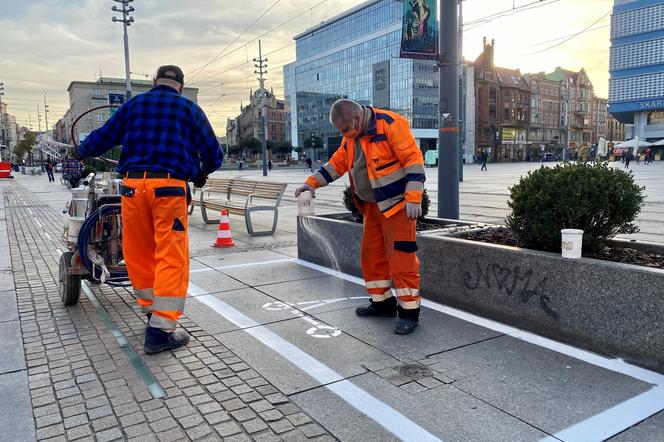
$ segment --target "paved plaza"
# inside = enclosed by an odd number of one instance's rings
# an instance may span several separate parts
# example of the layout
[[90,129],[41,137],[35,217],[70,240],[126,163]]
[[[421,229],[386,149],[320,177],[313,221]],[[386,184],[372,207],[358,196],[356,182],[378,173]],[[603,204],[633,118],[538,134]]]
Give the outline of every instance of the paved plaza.
[[[212,249],[218,226],[204,223],[197,210],[190,219],[191,276],[186,307],[180,326],[193,337],[187,348],[148,357],[141,351],[146,323],[128,288],[86,284],[79,304],[64,308],[57,292],[58,258],[65,249],[60,241],[62,210],[70,195],[65,187],[42,176],[21,176],[1,182],[0,231],[0,331],[0,441],[54,440],[203,440],[484,441],[647,441],[664,440],[664,376],[606,356],[597,355],[425,300],[420,327],[410,336],[393,335],[393,320],[355,318],[354,307],[368,303],[361,280],[297,259],[296,202],[291,192],[306,176],[304,169],[276,169],[265,179],[255,170],[216,172],[215,177],[241,177],[289,183],[275,236],[249,237],[241,217],[231,217],[234,249]],[[460,195],[462,219],[500,223],[507,212],[508,186],[539,164],[490,164],[488,173],[467,165]],[[646,186],[647,202],[638,220],[641,232],[629,238],[664,243],[664,161],[647,166],[632,164],[637,182]],[[342,211],[341,193],[347,182],[346,178],[316,193],[317,212]],[[431,214],[437,213],[436,169],[427,169],[427,186],[432,202]],[[270,219],[259,219],[259,224],[269,225]]]

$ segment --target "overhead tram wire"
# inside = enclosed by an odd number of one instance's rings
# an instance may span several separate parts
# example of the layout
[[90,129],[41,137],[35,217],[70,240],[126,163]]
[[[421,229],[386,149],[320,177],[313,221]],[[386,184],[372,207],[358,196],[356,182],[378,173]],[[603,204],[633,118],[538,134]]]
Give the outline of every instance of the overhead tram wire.
[[463,31],[468,31],[487,23],[497,18],[508,16],[528,10],[535,9],[553,4],[561,0],[538,0],[527,4],[505,10],[463,23],[462,27]]
[[[592,23],[580,31],[571,35],[563,40],[550,46],[543,49],[523,54],[521,54],[525,56],[538,54],[552,49],[566,43],[576,37],[591,30],[592,27],[594,26],[606,17],[613,11],[610,8],[608,11]],[[622,1],[619,3],[618,4],[622,3]]]
[[[531,45],[530,46],[530,47],[534,47],[543,45],[549,43],[556,42],[571,36],[576,35],[574,34],[569,34],[555,38],[543,41],[538,42]],[[589,29],[585,32],[590,32],[603,29],[611,26],[609,25],[611,24],[607,24],[605,25],[604,25]]]
[[282,0],[277,0],[269,7],[247,27],[239,34],[220,52],[210,61],[204,65],[191,71],[188,75],[193,73],[190,81],[192,80],[199,74],[208,66],[216,60],[232,45],[250,29],[271,10]]
[[[252,43],[285,25],[295,20],[305,14],[308,13],[315,8],[328,1],[329,0],[323,0],[318,3],[312,6],[308,9],[281,23],[268,30],[257,36],[253,39],[242,45],[222,55],[219,54],[212,60],[206,65],[208,65],[218,60],[234,53],[244,48],[246,49],[248,45]],[[206,80],[211,77],[207,77],[202,80]],[[202,67],[196,68],[198,69]],[[199,71],[196,75],[198,75]]]

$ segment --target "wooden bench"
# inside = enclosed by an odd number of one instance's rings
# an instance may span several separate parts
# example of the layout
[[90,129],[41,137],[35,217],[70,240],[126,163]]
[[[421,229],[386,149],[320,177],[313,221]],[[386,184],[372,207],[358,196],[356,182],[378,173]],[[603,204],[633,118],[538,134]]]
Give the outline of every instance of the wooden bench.
[[[244,216],[248,233],[252,236],[271,235],[275,232],[278,219],[278,207],[287,186],[287,183],[280,183],[244,180],[245,179],[208,179],[205,186],[200,191],[200,196],[196,204],[201,207],[201,213],[204,221],[209,224],[219,223],[219,219],[214,220],[208,218],[207,209],[219,212],[224,208],[232,214],[239,214]],[[251,212],[268,211],[273,212],[272,230],[254,231],[251,218]],[[191,212],[194,206],[193,202],[197,198],[192,198]],[[259,205],[254,205],[255,200],[259,201]]]

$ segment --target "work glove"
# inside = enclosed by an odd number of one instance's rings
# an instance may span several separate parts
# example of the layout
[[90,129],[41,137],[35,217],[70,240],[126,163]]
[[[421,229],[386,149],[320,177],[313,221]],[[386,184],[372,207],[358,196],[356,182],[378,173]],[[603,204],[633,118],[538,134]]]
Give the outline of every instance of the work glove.
[[305,191],[310,191],[312,195],[312,198],[315,198],[315,188],[307,184],[305,184],[295,190],[295,197],[299,197],[300,194]]
[[415,219],[419,218],[422,214],[422,208],[421,204],[417,203],[412,203],[406,202],[405,208],[407,217],[411,219]]
[[204,172],[200,172],[197,176],[193,181],[195,187],[199,188],[203,188],[207,180],[208,176],[209,175],[202,173]]

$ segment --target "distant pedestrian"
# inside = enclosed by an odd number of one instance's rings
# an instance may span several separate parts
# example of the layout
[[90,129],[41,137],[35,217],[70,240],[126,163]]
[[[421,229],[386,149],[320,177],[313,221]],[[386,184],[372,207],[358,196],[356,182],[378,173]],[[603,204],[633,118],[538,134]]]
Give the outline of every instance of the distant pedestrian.
[[480,155],[481,172],[482,171],[488,171],[487,166],[488,155],[487,155],[486,151],[482,151],[482,152]]
[[55,181],[53,173],[54,165],[49,155],[47,162],[45,166],[49,181],[49,182],[53,182]]
[[243,162],[241,158],[239,161],[238,159],[238,170],[241,171],[243,170]]
[[645,156],[644,158],[646,166],[652,162],[652,152],[650,148],[647,148],[645,151]]
[[306,165],[308,169],[309,169],[312,174],[313,172],[313,163],[311,158],[307,157],[306,160]]
[[624,156],[625,160],[625,164],[624,168],[630,169],[629,168],[630,161],[633,159],[633,154],[630,152],[629,152]]
[[640,154],[637,152],[636,156],[637,164],[640,164]]
[[273,167],[273,165],[271,161],[272,160],[268,160],[267,167],[268,165],[268,170],[271,171]]

